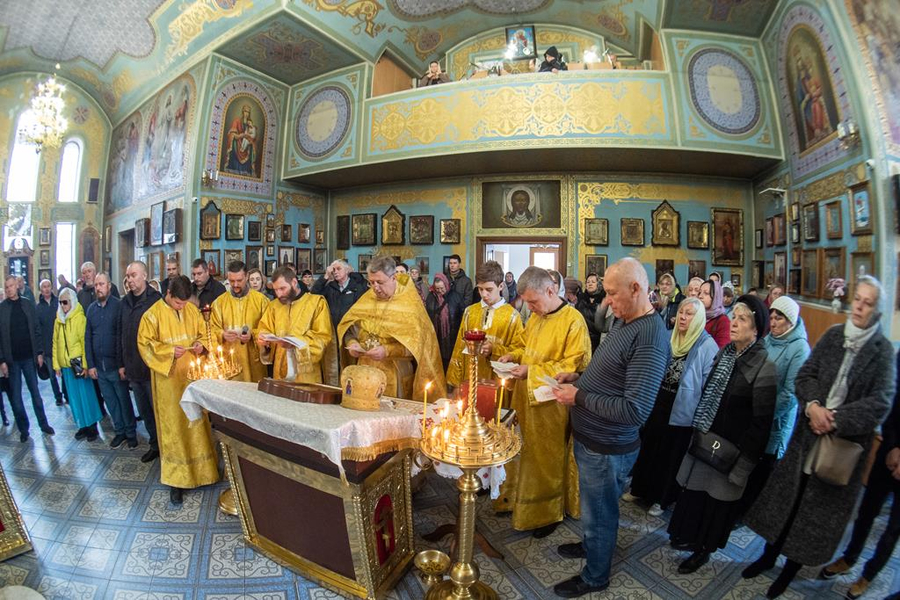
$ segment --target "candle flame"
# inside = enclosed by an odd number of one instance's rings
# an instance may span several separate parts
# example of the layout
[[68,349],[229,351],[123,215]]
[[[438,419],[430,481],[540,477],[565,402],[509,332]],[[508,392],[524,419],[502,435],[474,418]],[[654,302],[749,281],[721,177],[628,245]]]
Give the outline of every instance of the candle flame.
[[432,384],[432,381],[428,381],[425,386],[425,391],[427,391],[431,388]]

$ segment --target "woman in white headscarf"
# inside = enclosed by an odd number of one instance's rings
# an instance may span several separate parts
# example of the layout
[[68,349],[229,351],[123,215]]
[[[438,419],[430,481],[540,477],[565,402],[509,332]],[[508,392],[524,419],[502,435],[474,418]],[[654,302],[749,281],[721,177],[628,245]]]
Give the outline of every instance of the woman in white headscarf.
[[59,305],[53,333],[53,366],[57,376],[61,376],[65,383],[74,420],[79,428],[75,435],[76,440],[86,439],[90,442],[95,441],[99,434],[96,424],[102,419],[98,401],[93,385],[87,378],[88,368],[85,346],[86,317],[73,289],[63,288],[59,295]]

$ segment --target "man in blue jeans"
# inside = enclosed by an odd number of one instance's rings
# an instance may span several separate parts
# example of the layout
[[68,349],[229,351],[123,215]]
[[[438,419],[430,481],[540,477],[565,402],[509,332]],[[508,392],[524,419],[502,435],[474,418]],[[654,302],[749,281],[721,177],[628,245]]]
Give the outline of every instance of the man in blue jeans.
[[88,375],[98,383],[113,422],[115,435],[110,444],[110,448],[116,448],[127,442],[129,450],[138,446],[136,435],[136,421],[126,381],[119,373],[118,348],[120,334],[120,300],[111,295],[111,283],[107,274],[101,273],[94,277],[94,291],[96,299],[87,309],[87,322],[85,334],[85,346],[88,370]]
[[38,388],[37,370],[43,363],[40,326],[34,302],[19,297],[17,277],[8,275],[4,282],[6,298],[0,305],[0,376],[9,377],[9,389],[10,402],[20,434],[20,442],[25,443],[29,438],[30,423],[22,400],[22,383],[23,377],[31,395],[33,409],[41,430],[49,436],[56,433],[49,424],[44,410],[43,401]]
[[651,412],[670,358],[670,334],[649,301],[647,272],[635,258],[624,258],[607,269],[603,283],[611,309],[617,320],[582,375],[562,373],[556,377],[562,384],[555,394],[558,402],[571,407],[570,418],[574,440],[574,451],[579,473],[580,497],[584,543],[562,544],[557,550],[565,558],[587,558],[580,574],[556,585],[553,590],[558,596],[572,598],[606,589],[609,584],[612,559],[615,551],[619,517],[619,500],[640,447],[639,431]]

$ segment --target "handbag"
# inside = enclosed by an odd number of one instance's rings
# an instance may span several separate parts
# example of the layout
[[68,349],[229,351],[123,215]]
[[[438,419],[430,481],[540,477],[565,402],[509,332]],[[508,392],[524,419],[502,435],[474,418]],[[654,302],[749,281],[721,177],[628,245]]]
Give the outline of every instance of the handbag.
[[720,472],[725,474],[729,473],[737,461],[741,451],[736,445],[715,433],[711,432],[703,432],[694,428],[691,443],[688,451],[690,455]]
[[818,438],[811,452],[810,463],[810,472],[825,483],[836,486],[846,486],[858,464],[863,452],[863,446],[855,442],[841,438],[833,434],[824,434]]

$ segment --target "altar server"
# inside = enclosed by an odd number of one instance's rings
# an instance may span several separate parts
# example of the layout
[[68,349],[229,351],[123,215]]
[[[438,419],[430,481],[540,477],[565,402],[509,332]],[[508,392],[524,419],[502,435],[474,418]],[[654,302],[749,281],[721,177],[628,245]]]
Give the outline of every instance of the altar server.
[[165,298],[155,303],[143,316],[138,331],[138,349],[143,360],[151,370],[152,393],[159,445],[161,465],[160,481],[171,487],[170,499],[173,504],[182,504],[183,491],[219,481],[216,455],[209,423],[206,419],[190,425],[179,403],[183,393],[189,382],[187,376],[191,361],[204,351],[201,341],[205,329],[200,311],[189,300],[191,296],[191,282],[184,276],[178,276],[170,281]]
[[338,341],[342,348],[342,364],[356,364],[373,366],[385,373],[387,380],[385,395],[402,398],[422,399],[427,381],[433,384],[429,396],[436,399],[446,396],[445,383],[440,353],[434,329],[416,288],[407,274],[397,274],[394,260],[390,257],[377,257],[369,263],[367,270],[370,288],[347,312],[338,327]]
[[230,291],[217,297],[212,304],[210,322],[212,337],[215,343],[222,344],[227,355],[233,352],[234,360],[242,366],[241,373],[234,380],[250,382],[257,382],[266,376],[266,366],[260,361],[259,348],[252,340],[257,336],[260,321],[269,303],[269,299],[258,291],[250,289],[246,265],[240,261],[234,261],[227,266],[227,278],[230,285]]
[[468,376],[467,355],[463,353],[466,348],[463,338],[465,331],[475,329],[484,330],[488,336],[482,347],[483,358],[478,365],[478,379],[490,379],[494,377],[490,363],[507,353],[512,343],[524,329],[520,315],[501,295],[501,284],[504,278],[503,268],[495,261],[488,261],[476,270],[476,288],[481,298],[480,302],[467,307],[464,312],[447,374],[448,386],[458,387]]
[[512,372],[513,377],[520,380],[515,387],[512,401],[523,437],[523,447],[518,461],[507,467],[508,478],[495,505],[499,510],[512,510],[512,526],[518,530],[532,530],[534,537],[540,538],[550,534],[564,518],[566,512],[577,517],[579,513],[577,473],[568,432],[569,413],[567,408],[552,401],[541,402],[535,398],[535,389],[546,385],[543,378],[555,378],[559,373],[582,372],[587,366],[591,357],[590,337],[583,315],[556,294],[556,286],[548,271],[534,266],[527,268],[517,282],[517,290],[533,314],[509,352],[500,358],[501,362],[520,363]]
[[[296,273],[291,267],[281,266],[273,273],[272,280],[276,299],[270,301],[259,323],[257,341],[261,349],[261,359],[264,364],[274,364],[273,377],[306,383],[322,383],[337,384],[337,355],[328,305],[323,296],[307,293],[300,287]],[[299,350],[287,342],[267,342],[261,337],[267,334],[283,337],[287,336],[296,338],[307,345]]]

